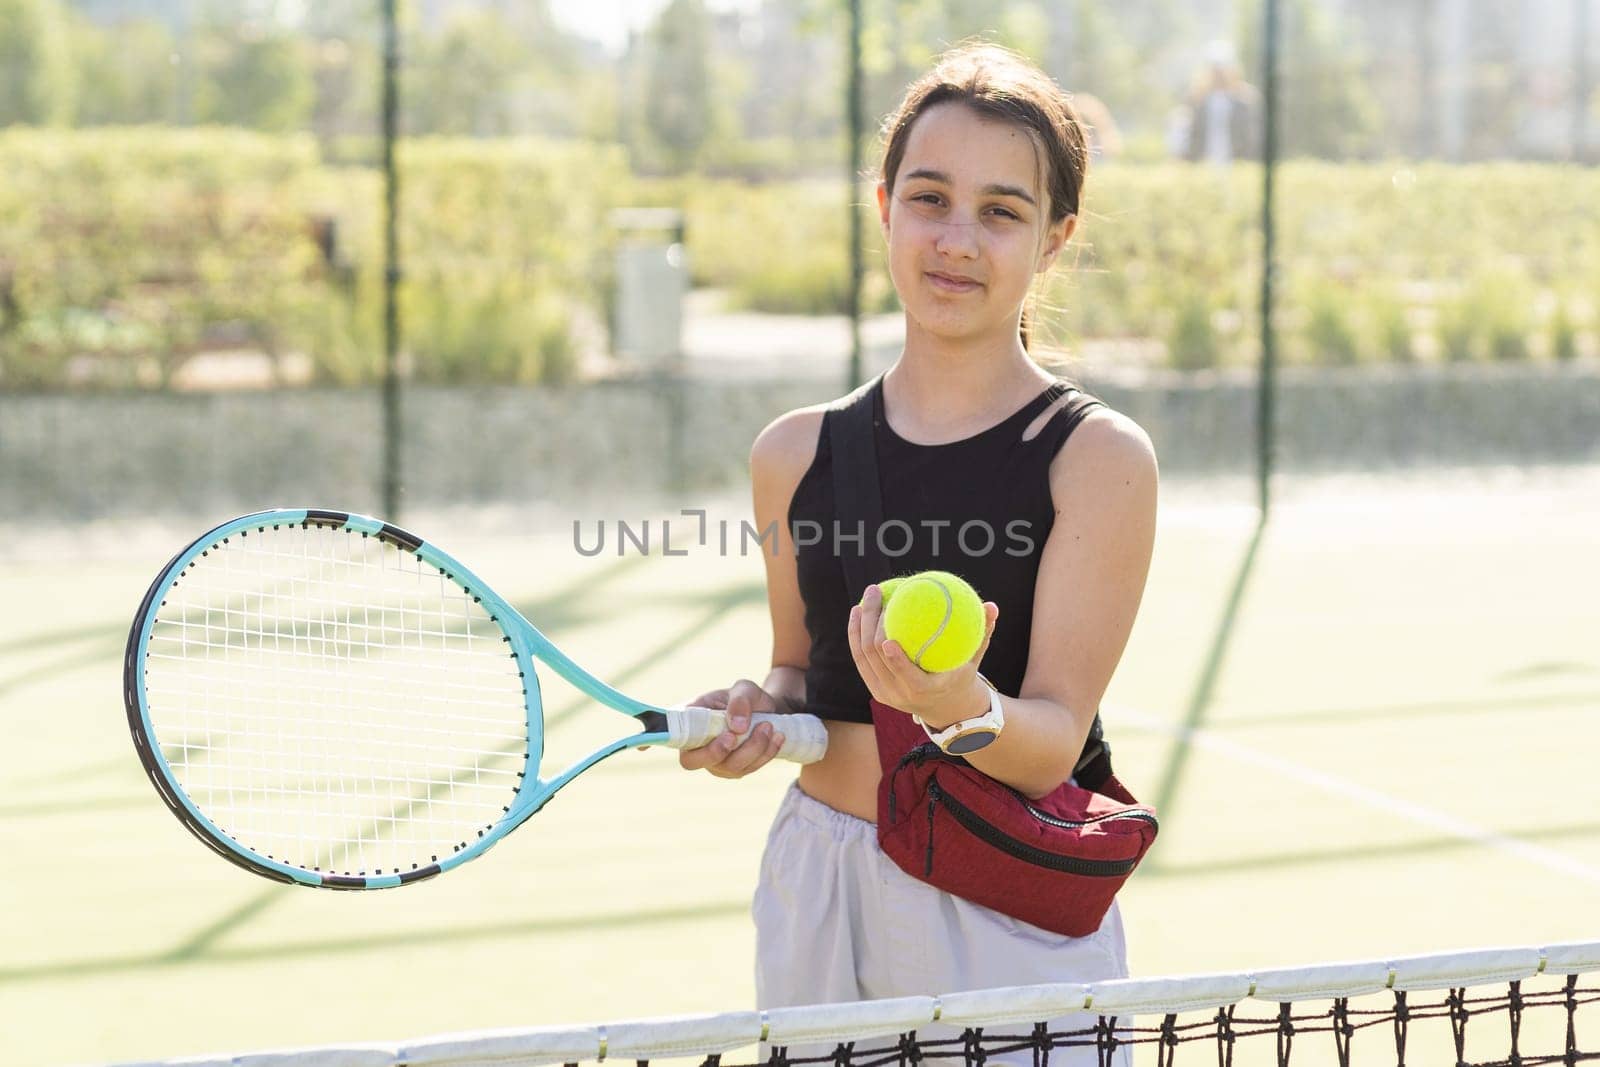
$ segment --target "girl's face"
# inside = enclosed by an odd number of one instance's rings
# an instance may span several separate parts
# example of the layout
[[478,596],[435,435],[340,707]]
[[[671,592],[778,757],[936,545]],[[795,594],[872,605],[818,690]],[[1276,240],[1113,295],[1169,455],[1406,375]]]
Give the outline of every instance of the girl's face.
[[913,123],[892,196],[881,182],[877,192],[892,281],[909,318],[924,331],[949,340],[1017,333],[1022,306],[1034,275],[1046,269],[1075,227],[1073,216],[1051,225],[1038,150],[1026,129],[983,116],[960,102],[946,102],[925,110]]

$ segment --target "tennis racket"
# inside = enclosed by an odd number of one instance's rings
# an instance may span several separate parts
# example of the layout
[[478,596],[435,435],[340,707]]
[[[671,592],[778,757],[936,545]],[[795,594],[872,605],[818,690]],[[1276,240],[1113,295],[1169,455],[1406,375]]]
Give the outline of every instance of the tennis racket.
[[[637,746],[699,747],[727,729],[722,710],[660,707],[629,698],[586,672],[459,562],[427,541],[373,518],[327,510],[271,510],[224,522],[179,552],[152,583],[133,623],[125,655],[124,694],[130,730],[148,776],[172,812],[212,850],[254,873],[283,882],[334,889],[378,889],[418,882],[474,859],[528,819],[580,773],[621,749]],[[588,696],[638,720],[641,729],[597,749],[549,780],[539,778],[545,727],[535,661],[551,668]],[[814,715],[754,715],[786,735],[780,756],[803,764],[823,757],[826,729]]]

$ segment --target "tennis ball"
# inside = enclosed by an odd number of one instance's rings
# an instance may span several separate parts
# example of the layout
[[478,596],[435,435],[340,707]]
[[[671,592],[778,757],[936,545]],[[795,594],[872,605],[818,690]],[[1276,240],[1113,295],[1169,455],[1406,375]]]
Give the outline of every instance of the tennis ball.
[[950,670],[970,660],[982,644],[986,623],[982,600],[969,584],[955,574],[939,571],[927,571],[892,581],[895,586],[884,610],[885,636],[899,643],[914,663],[929,673]]

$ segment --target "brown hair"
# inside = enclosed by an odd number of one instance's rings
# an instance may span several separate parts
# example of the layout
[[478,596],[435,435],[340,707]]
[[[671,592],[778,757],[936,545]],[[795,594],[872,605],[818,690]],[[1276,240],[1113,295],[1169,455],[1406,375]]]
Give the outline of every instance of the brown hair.
[[[885,147],[880,177],[891,194],[915,122],[929,107],[948,102],[961,102],[981,115],[1016,125],[1027,131],[1043,155],[1051,225],[1079,213],[1088,158],[1086,131],[1067,94],[1047,75],[1019,53],[985,42],[968,42],[942,54],[932,69],[909,87],[898,109],[885,120],[882,131]],[[1025,348],[1028,341],[1027,314],[1023,311],[1022,337]]]

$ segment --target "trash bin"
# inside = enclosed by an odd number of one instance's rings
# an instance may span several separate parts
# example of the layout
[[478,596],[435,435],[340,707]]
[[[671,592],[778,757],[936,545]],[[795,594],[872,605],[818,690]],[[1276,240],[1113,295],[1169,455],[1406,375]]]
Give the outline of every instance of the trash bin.
[[611,214],[611,224],[619,236],[616,263],[616,300],[612,334],[613,355],[627,364],[640,369],[667,369],[679,363],[682,352],[683,304],[690,284],[684,241],[684,215],[675,209],[618,209]]

